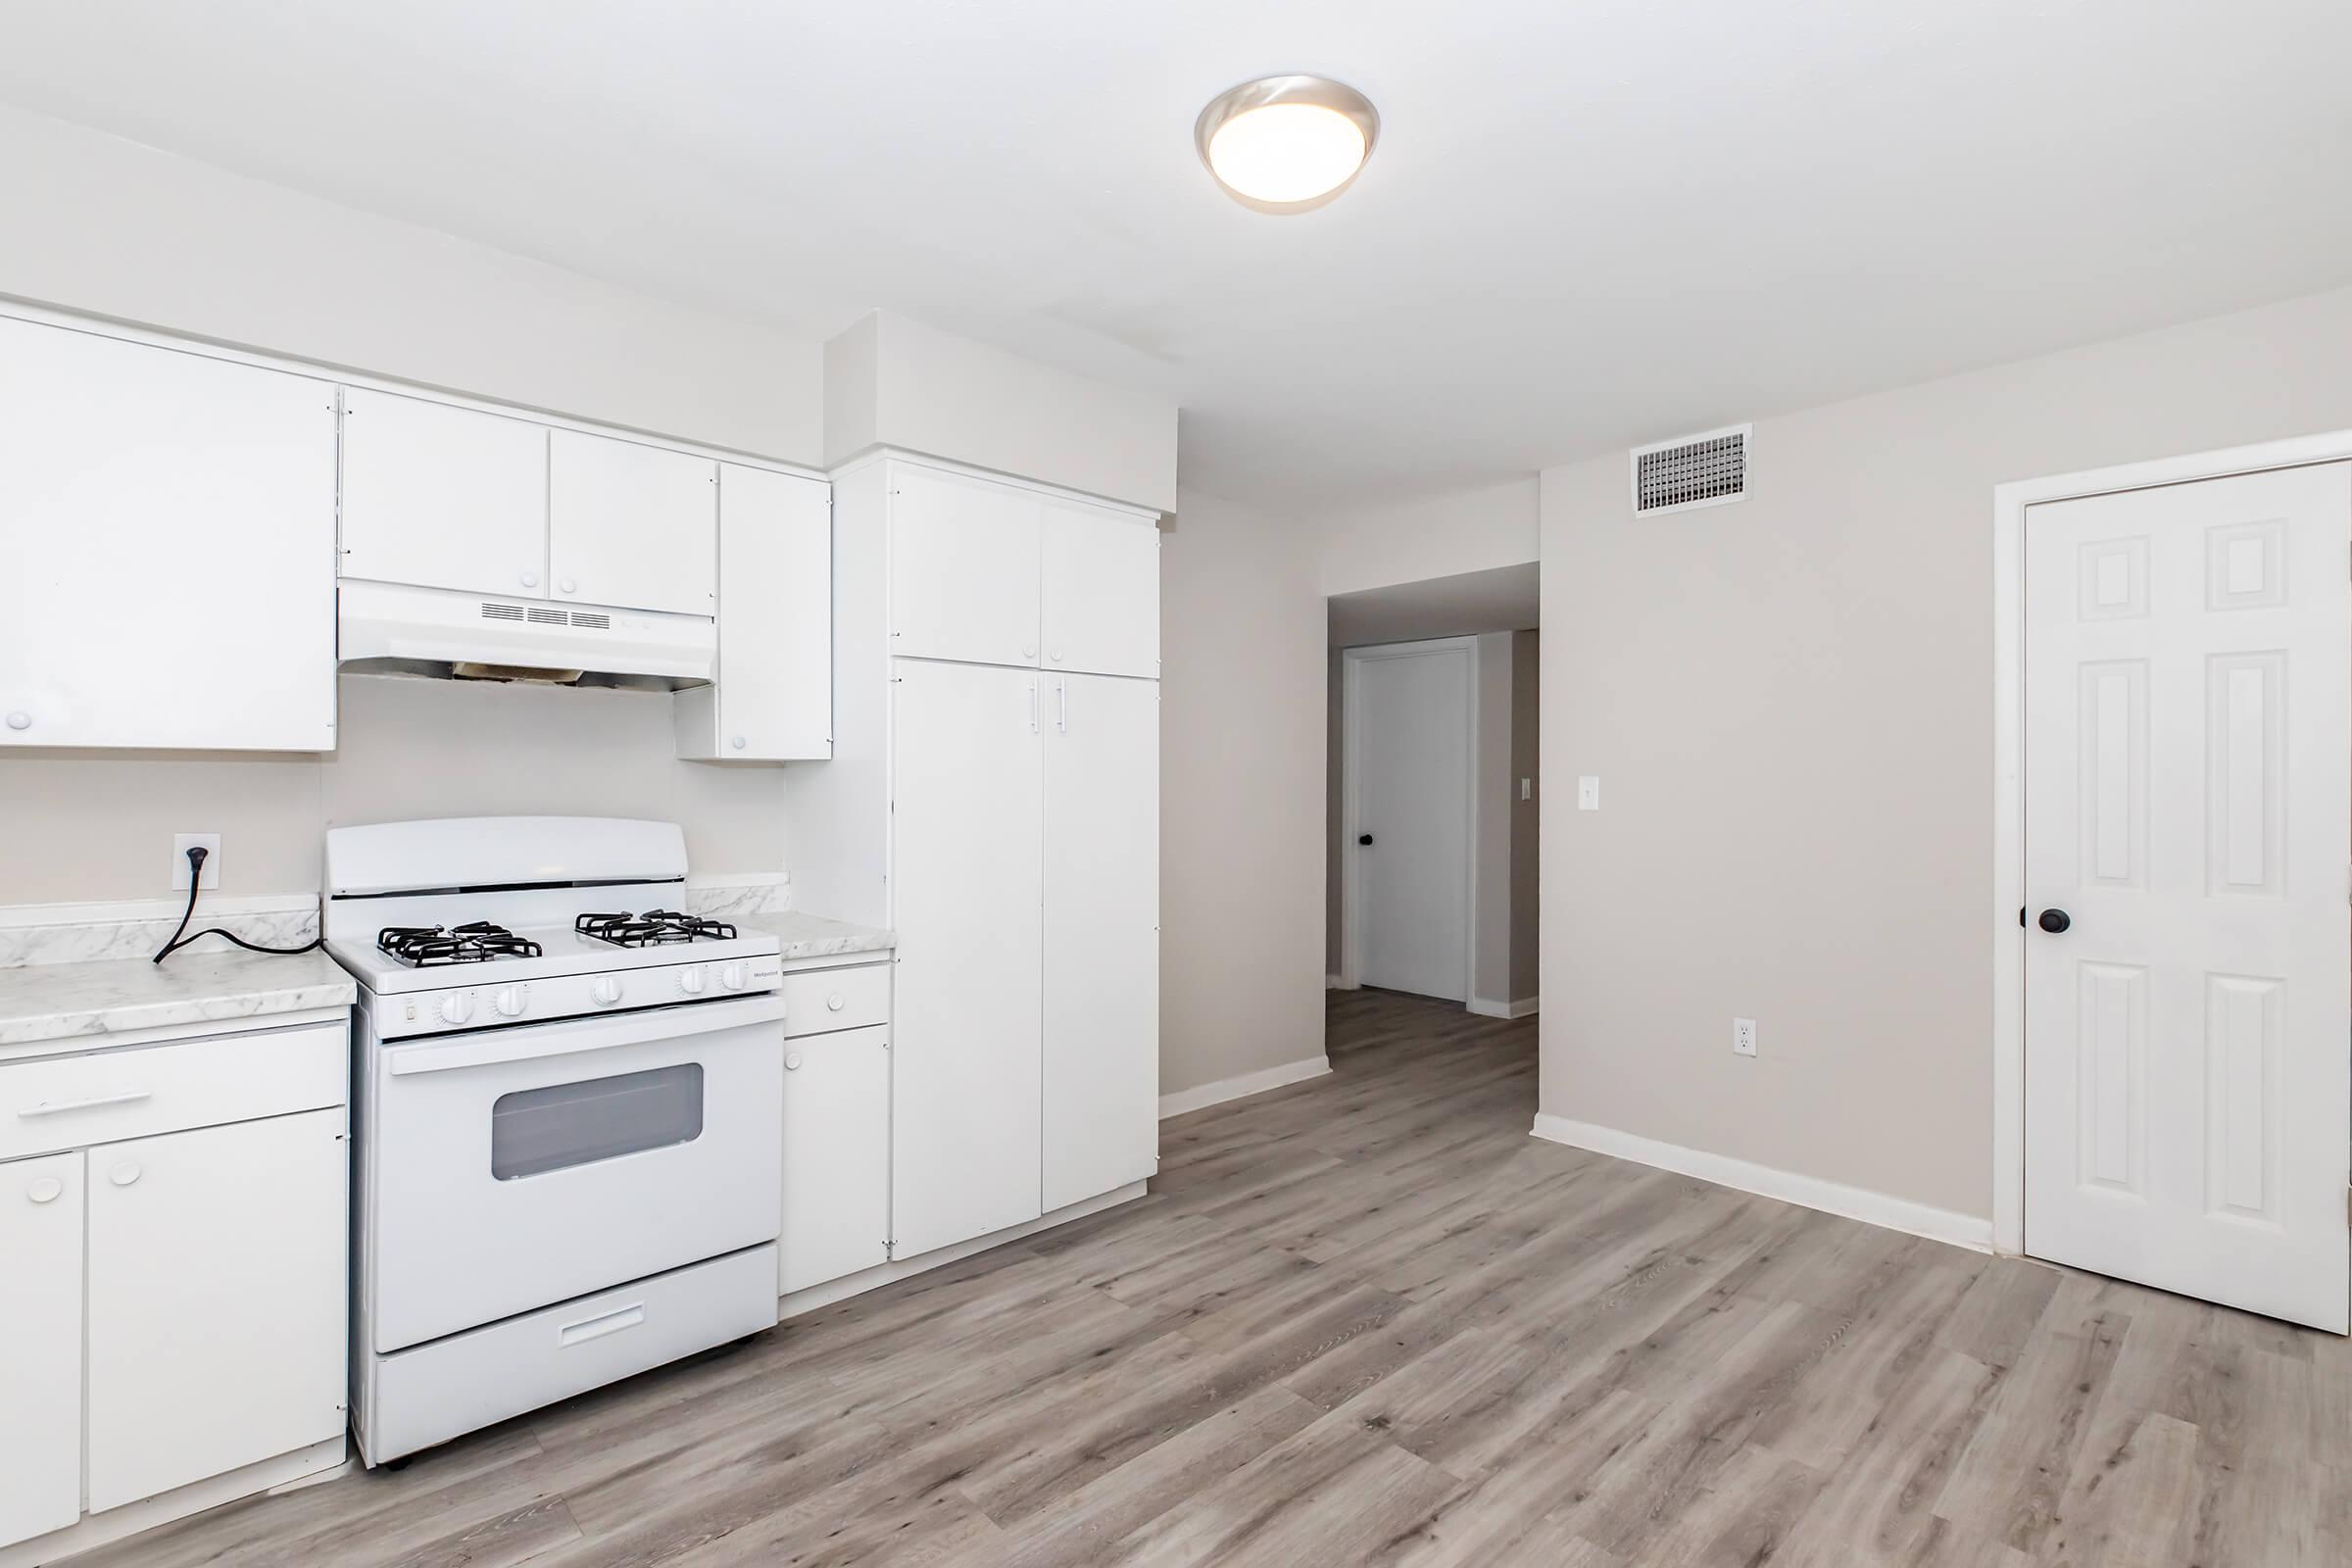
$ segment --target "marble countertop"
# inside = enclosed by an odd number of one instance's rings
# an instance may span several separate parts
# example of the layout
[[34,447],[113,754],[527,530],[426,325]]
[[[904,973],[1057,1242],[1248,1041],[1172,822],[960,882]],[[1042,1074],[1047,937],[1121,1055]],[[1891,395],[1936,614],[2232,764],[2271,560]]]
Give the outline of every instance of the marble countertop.
[[141,957],[29,965],[0,969],[0,1051],[35,1043],[191,1023],[233,1023],[290,1011],[350,1005],[357,996],[353,979],[322,953],[270,956],[238,950],[205,951],[221,945],[218,937],[157,964]]
[[774,935],[782,942],[781,956],[787,961],[814,957],[886,951],[895,946],[895,936],[888,931],[800,911],[785,910],[740,914],[730,917],[740,929]]

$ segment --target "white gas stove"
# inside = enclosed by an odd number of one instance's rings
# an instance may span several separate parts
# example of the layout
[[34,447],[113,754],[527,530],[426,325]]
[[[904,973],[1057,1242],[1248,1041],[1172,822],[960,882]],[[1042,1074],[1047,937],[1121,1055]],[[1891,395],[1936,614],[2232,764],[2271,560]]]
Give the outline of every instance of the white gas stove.
[[354,1056],[356,1207],[354,1421],[364,1457],[374,1464],[774,1323],[776,1253],[781,1212],[783,1001],[777,940],[685,912],[684,838],[675,824],[598,818],[512,817],[411,822],[331,830],[327,836],[325,946],[361,985]]

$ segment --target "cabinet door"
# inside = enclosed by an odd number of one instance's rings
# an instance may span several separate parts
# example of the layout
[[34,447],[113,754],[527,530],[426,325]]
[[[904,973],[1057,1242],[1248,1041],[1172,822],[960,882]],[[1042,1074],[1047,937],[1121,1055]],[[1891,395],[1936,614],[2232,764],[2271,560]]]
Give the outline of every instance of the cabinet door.
[[890,652],[900,656],[1005,664],[1034,664],[1039,662],[1041,500],[1035,492],[904,464],[891,466],[889,607]]
[[78,1152],[0,1164],[0,1256],[7,1284],[0,1286],[0,1546],[64,1528],[79,1519],[81,1490],[83,1155]]
[[342,427],[342,575],[352,577],[517,598],[547,597],[548,430],[529,421],[401,396],[346,387]]
[[783,1222],[779,1246],[779,1295],[787,1295],[880,1264],[888,1259],[890,1152],[890,1031],[885,1027],[867,1027],[788,1041],[785,1054]]
[[0,745],[326,751],[334,748],[335,679],[333,387],[318,380],[56,327],[0,319]]
[[554,598],[562,601],[702,615],[713,614],[716,598],[717,465],[712,461],[615,439],[561,429],[550,432],[550,558]]
[[1052,698],[1046,754],[1043,1005],[1043,1203],[1048,1211],[1148,1177],[1156,1166],[1158,1080],[1158,776],[1159,690],[1155,681],[1073,674],[1048,677]]
[[96,1512],[337,1437],[344,1429],[347,1243],[345,1112],[334,1108],[104,1146],[89,1151],[88,1281],[88,1490],[90,1510]]
[[898,941],[893,1011],[893,1256],[905,1258],[1034,1218],[1041,1213],[1040,1049],[1041,678],[1031,670],[894,661],[892,918]]
[[824,760],[831,756],[831,510],[828,486],[816,481],[723,464],[719,483],[719,584],[715,756],[752,760]]
[[1050,500],[1044,504],[1042,592],[1045,668],[1155,678],[1159,676],[1159,534],[1156,525],[1136,517],[1069,502]]

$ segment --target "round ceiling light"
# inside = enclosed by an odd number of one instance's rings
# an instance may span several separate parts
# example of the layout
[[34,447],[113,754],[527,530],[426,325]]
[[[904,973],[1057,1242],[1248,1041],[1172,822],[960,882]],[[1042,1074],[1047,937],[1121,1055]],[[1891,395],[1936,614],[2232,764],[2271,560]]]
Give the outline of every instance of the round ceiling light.
[[1204,164],[1224,188],[1241,203],[1262,213],[1287,214],[1309,211],[1334,199],[1351,183],[1373,150],[1379,127],[1378,116],[1369,100],[1350,86],[1319,76],[1287,74],[1243,83],[1219,95],[1204,108],[1196,123],[1196,145]]

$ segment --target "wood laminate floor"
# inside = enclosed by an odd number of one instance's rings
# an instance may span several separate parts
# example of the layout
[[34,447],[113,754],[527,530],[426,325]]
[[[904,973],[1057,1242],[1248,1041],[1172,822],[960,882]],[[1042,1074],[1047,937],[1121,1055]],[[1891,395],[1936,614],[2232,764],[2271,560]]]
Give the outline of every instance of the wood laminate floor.
[[2352,1356],[2343,1341],[2102,1279],[1973,1253],[1534,1140],[1535,1023],[1487,1021],[1444,1004],[1364,991],[1331,998],[1332,1076],[1166,1123],[1161,1175],[1144,1200],[792,1322],[745,1347],[578,1398],[383,1471],[222,1509],[79,1560],[83,1565],[381,1565],[1156,1564],[1893,1565],[1934,1568],[2113,1564],[2243,1568],[2352,1563]]

